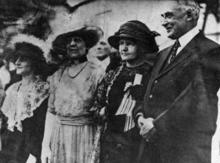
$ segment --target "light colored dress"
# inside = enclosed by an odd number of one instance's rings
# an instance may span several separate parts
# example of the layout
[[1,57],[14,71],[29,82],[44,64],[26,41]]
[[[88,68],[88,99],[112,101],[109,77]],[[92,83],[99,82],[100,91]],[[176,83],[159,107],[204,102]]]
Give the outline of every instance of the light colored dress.
[[93,122],[91,114],[89,111],[93,104],[95,90],[96,92],[97,85],[100,81],[103,75],[99,68],[93,64],[89,62],[85,62],[77,65],[70,70],[76,69],[75,75],[71,75],[69,67],[62,68],[50,77],[50,85],[49,110],[50,112],[56,115],[56,123],[53,130],[51,141],[51,146],[52,154],[51,163],[88,163],[88,157],[91,152],[95,134],[96,132],[96,127]]

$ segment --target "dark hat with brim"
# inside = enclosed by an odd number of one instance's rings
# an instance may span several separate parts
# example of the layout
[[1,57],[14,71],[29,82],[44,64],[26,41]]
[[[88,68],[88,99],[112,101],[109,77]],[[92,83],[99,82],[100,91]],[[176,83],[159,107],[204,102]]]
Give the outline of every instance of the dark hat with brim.
[[149,45],[150,42],[154,41],[155,37],[159,35],[160,34],[154,31],[151,31],[145,24],[141,22],[136,20],[131,20],[133,21],[129,21],[124,24],[120,26],[119,30],[112,36],[111,35],[108,39],[109,44],[116,49],[120,48],[119,47],[119,43],[120,39],[126,38],[137,41],[141,42],[144,44]]
[[44,77],[48,75],[48,65],[44,56],[43,50],[38,46],[31,43],[25,42],[17,42],[19,43],[15,43],[15,48],[13,54],[12,61],[15,60],[20,57],[24,57],[30,60],[33,65],[34,71],[34,72],[36,75],[40,75],[44,76]]
[[57,46],[64,45],[63,50],[65,49],[66,51],[66,46],[70,41],[71,38],[75,36],[77,36],[81,38],[85,41],[86,47],[89,48],[93,47],[98,42],[100,38],[100,34],[99,33],[98,28],[92,27],[83,27],[83,28],[62,34],[56,37],[56,38],[53,43],[53,46]]
[[17,58],[18,57],[23,57],[27,58],[31,60],[42,62],[45,62],[45,58],[43,54],[43,50],[38,46],[31,44],[33,43],[23,42],[17,42],[19,43],[15,43],[15,47],[13,55]]

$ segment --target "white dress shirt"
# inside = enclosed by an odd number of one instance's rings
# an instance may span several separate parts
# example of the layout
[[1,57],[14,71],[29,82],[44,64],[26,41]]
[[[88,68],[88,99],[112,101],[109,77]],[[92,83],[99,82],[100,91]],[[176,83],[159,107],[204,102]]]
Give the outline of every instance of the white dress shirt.
[[180,44],[180,46],[177,51],[176,55],[178,55],[181,50],[199,33],[199,28],[197,26],[195,27],[186,33],[178,39]]

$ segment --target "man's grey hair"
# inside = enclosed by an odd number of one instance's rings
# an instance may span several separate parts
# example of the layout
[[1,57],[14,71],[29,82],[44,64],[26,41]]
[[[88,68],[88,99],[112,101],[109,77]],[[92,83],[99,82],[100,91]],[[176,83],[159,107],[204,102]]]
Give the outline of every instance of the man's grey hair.
[[189,11],[192,15],[193,19],[196,21],[198,20],[200,11],[200,7],[198,3],[199,2],[197,2],[194,0],[177,0],[178,4],[180,4],[182,9]]

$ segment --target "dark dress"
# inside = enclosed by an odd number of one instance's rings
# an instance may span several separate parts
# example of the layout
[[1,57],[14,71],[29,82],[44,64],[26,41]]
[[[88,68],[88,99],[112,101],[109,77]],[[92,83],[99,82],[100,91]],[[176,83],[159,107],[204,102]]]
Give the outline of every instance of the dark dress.
[[127,82],[133,82],[136,74],[140,74],[143,75],[142,84],[137,87],[131,87],[132,96],[136,100],[141,100],[143,97],[152,66],[145,62],[141,65],[133,68],[128,68],[124,65],[120,66],[114,70],[109,70],[109,71],[104,78],[98,89],[98,96],[97,101],[99,102],[94,105],[99,105],[98,108],[102,108],[103,106],[107,106],[107,126],[105,131],[101,138],[101,150],[100,159],[101,163],[131,163],[135,162],[137,155],[141,138],[138,132],[139,132],[137,127],[134,127],[126,131],[124,130],[125,126],[126,114],[116,115],[116,113],[121,103],[125,93],[124,90]]
[[[35,105],[37,106],[33,111],[31,116],[28,116],[21,121],[22,131],[18,127],[14,126],[14,131],[10,130],[9,127],[10,125],[2,131],[2,149],[0,152],[0,162],[3,163],[25,163],[27,160],[30,154],[36,157],[38,163],[40,162],[41,150],[41,146],[43,138],[44,132],[45,120],[46,116],[48,99],[47,96],[47,90],[45,90],[44,95],[41,96],[42,99],[37,99],[36,101],[41,100]],[[4,103],[3,104],[2,112],[5,114],[6,119],[8,119],[9,111],[5,109],[6,106],[11,107],[7,103],[8,100],[7,97],[10,98],[13,96],[7,95]],[[18,83],[14,83],[16,84],[12,85],[12,89],[17,88]],[[14,104],[14,101],[10,103]]]

